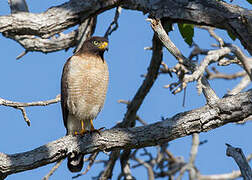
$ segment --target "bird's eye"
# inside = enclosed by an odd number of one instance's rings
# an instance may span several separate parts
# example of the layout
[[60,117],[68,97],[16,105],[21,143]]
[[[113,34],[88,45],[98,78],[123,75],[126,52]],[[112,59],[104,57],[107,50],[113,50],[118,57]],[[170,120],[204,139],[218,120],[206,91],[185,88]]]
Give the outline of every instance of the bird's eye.
[[98,41],[93,41],[93,44],[97,46],[99,43]]

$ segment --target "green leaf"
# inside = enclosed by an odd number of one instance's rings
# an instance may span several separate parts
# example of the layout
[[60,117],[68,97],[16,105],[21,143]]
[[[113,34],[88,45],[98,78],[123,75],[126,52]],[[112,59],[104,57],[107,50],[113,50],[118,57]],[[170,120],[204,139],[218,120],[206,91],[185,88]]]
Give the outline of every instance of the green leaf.
[[187,44],[190,46],[192,45],[194,33],[194,26],[191,24],[184,24],[178,23],[178,25],[180,33]]
[[229,31],[227,31],[228,34],[230,38],[234,41],[236,40],[236,36],[232,33]]
[[251,5],[252,4],[252,0],[247,0],[247,3],[248,1]]

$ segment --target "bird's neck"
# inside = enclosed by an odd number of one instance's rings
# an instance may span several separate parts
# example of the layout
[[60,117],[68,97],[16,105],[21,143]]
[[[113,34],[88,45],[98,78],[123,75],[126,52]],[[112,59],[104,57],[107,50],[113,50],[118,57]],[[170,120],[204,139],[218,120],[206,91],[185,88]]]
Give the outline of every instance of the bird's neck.
[[94,57],[99,58],[103,61],[104,61],[104,51],[90,51],[86,50],[88,51],[83,50],[85,51],[80,51],[76,53],[76,55],[81,56],[90,56]]

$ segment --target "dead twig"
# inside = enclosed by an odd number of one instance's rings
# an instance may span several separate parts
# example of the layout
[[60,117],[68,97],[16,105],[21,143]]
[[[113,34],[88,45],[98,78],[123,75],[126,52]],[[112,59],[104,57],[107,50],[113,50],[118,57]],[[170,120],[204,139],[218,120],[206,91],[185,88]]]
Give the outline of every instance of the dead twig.
[[50,100],[42,101],[30,102],[26,103],[11,101],[4,99],[0,98],[0,105],[7,106],[15,108],[22,107],[38,106],[46,106],[51,104],[58,103],[60,100],[60,95],[57,95],[56,98]]
[[1,105],[10,107],[21,110],[23,117],[28,126],[30,126],[31,123],[28,117],[24,107],[37,106],[45,106],[56,103],[60,101],[60,95],[57,95],[55,99],[53,99],[45,101],[30,102],[26,103],[10,101],[2,98],[0,98],[0,107]]
[[49,176],[53,176],[52,175],[58,168],[64,160],[65,159],[62,159],[58,161],[53,167],[47,175],[42,178],[42,180],[47,180],[51,177]]
[[109,26],[104,36],[105,37],[107,37],[112,34],[112,32],[117,30],[119,26],[118,21],[119,17],[121,13],[122,9],[119,5],[116,9],[114,17],[114,19]]
[[[161,21],[158,19],[147,19],[147,21],[150,21],[152,29],[157,33],[157,35],[169,52],[178,60],[179,64],[185,66],[185,68],[192,72],[196,71],[197,70],[197,66],[183,55],[171,40],[167,34],[162,26]],[[202,76],[201,79],[200,83],[202,83],[201,87],[202,87],[204,95],[206,99],[209,104],[214,104],[219,98],[210,86],[208,82],[204,76]],[[186,87],[186,83],[182,81],[183,77],[179,76],[180,82],[180,86],[176,91],[175,93],[180,92]]]
[[242,151],[243,150],[239,148],[235,148],[228,144],[225,145],[227,145],[226,154],[228,156],[232,157],[236,162],[240,169],[242,175],[244,179],[245,180],[252,180],[252,171],[247,161],[247,160]]

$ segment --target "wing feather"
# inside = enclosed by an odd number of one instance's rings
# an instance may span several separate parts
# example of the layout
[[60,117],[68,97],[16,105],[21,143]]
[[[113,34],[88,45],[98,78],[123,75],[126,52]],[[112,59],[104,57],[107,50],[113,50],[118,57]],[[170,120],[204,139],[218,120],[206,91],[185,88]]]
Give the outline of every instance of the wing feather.
[[69,64],[71,57],[67,60],[67,61],[64,66],[62,75],[61,80],[61,104],[63,119],[64,125],[66,128],[67,130],[67,120],[69,111],[67,106],[68,92],[67,87],[68,89],[67,81],[67,77],[69,73],[68,74],[69,70]]

